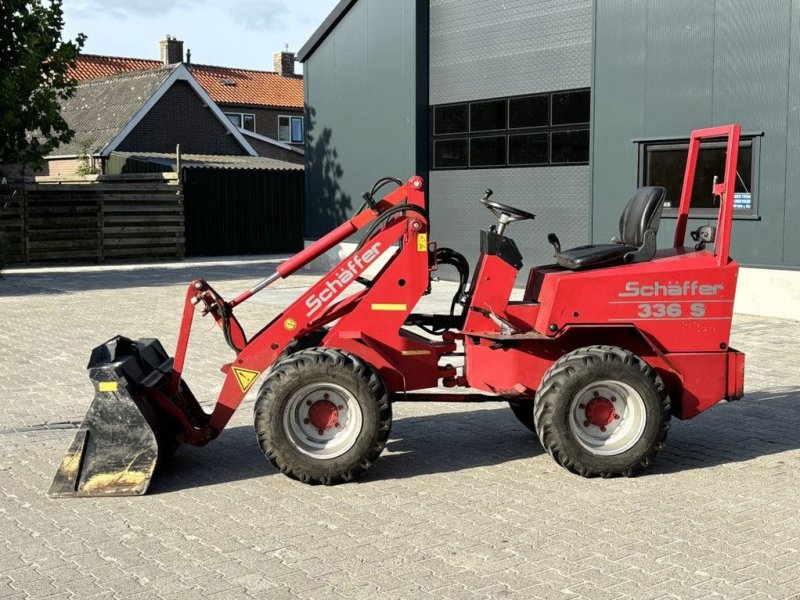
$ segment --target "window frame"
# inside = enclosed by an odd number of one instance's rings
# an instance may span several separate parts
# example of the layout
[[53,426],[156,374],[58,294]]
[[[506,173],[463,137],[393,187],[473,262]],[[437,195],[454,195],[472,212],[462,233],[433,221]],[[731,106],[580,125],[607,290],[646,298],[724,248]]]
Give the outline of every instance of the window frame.
[[[765,133],[744,133],[740,135],[739,149],[746,147],[751,148],[751,180],[750,184],[751,204],[751,209],[740,209],[734,208],[732,216],[734,220],[760,220],[759,205],[760,190],[759,186],[761,139]],[[675,150],[688,151],[689,139],[682,137],[673,138],[650,138],[633,140],[637,145],[638,164],[637,169],[637,183],[639,187],[647,185],[646,180],[646,162],[648,150],[654,147],[658,150],[665,151]],[[688,218],[701,219],[717,219],[719,208],[690,208]],[[679,212],[680,197],[675,205],[663,208],[662,218],[677,219]],[[716,149],[725,147],[725,140],[701,142],[701,152],[704,148]]]
[[[239,118],[239,125],[238,125],[232,121],[230,122],[239,129],[241,129],[255,133],[256,131],[256,116],[254,113],[225,111],[224,114],[229,121],[231,116],[235,116]],[[252,117],[253,121],[253,129],[251,130],[243,127],[244,121],[244,116]]]
[[[490,169],[506,169],[586,166],[590,164],[591,154],[591,88],[568,89],[492,98],[483,98],[466,101],[445,103],[430,106],[429,115],[429,131],[430,171]],[[589,133],[589,155],[587,161],[565,162],[554,162],[552,154],[552,132],[585,131]],[[589,120],[585,123],[573,123],[553,126],[553,95],[567,94],[574,92],[589,92]],[[547,158],[546,162],[530,163],[511,163],[511,137],[544,133],[547,137]],[[511,127],[511,107],[514,100],[547,97],[547,124],[538,126]],[[472,165],[472,140],[484,137],[505,137],[505,163],[501,165]],[[500,101],[505,102],[505,128],[499,129],[472,131],[473,105]],[[438,108],[466,106],[467,132],[436,134],[436,115]],[[436,161],[436,144],[445,141],[465,141],[467,147],[465,164],[456,166],[437,166]]]
[[[304,143],[305,132],[304,117],[300,115],[290,115],[278,115],[277,125],[278,133],[277,140],[284,143],[293,144],[300,144]],[[281,139],[281,119],[288,119],[289,139]],[[299,121],[302,127],[300,139],[296,140],[294,139],[293,124],[294,121]]]

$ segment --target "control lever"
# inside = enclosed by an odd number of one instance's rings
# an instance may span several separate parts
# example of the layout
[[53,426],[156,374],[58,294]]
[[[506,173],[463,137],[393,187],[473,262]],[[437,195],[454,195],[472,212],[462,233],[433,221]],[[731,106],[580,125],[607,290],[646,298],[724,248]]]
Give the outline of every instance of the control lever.
[[501,334],[512,334],[519,333],[519,331],[513,324],[496,314],[492,310],[488,310],[478,307],[471,307],[472,310],[490,319],[500,330]]
[[554,247],[556,255],[561,252],[561,246],[560,241],[558,237],[555,233],[549,233],[547,237],[548,242]]
[[482,201],[487,201],[493,194],[493,190],[491,189],[486,189],[485,192],[484,197],[483,195]]

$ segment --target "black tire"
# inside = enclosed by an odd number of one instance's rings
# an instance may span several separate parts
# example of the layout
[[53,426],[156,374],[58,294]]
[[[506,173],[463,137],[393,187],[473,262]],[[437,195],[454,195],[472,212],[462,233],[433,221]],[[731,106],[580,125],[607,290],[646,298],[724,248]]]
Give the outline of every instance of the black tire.
[[300,351],[320,346],[323,340],[329,332],[328,328],[323,327],[312,331],[305,335],[290,342],[279,356],[275,363]]
[[[261,388],[255,406],[255,427],[259,443],[267,459],[284,474],[305,483],[331,485],[341,482],[353,481],[362,475],[380,455],[385,446],[391,429],[392,413],[388,395],[381,380],[373,368],[354,355],[338,349],[326,348],[313,348],[296,352],[282,361],[275,364]],[[308,425],[301,425],[298,413],[305,404],[312,405],[311,400],[304,400],[302,394],[309,389],[316,397],[327,389],[335,398],[338,393],[346,400],[336,400],[340,410],[347,404],[349,418],[359,415],[350,434],[340,455],[324,456],[325,449],[313,447],[313,436],[304,438]],[[348,422],[340,433],[327,426],[336,439],[347,431]],[[339,415],[338,411],[335,416],[337,430]]]
[[535,433],[536,431],[533,414],[534,410],[534,404],[530,401],[520,401],[510,400],[509,405],[512,412],[522,425],[531,431]]
[[323,327],[312,331],[302,337],[292,340],[277,357],[266,373],[270,373],[279,362],[287,358],[300,351],[320,346],[324,338],[329,332],[328,328]]
[[[628,351],[614,346],[591,346],[577,349],[563,356],[545,374],[535,400],[534,417],[536,432],[545,450],[563,467],[584,477],[632,476],[651,464],[656,454],[665,444],[671,413],[670,399],[665,386],[658,374],[642,359]],[[610,390],[619,389],[628,396],[618,399],[612,394],[610,400],[597,392],[604,387]],[[617,433],[628,435],[616,449],[609,443]],[[597,412],[590,414],[590,405],[598,401]],[[620,405],[626,415],[619,416]],[[591,446],[595,439],[599,440],[597,446]],[[605,454],[609,449],[617,453]]]

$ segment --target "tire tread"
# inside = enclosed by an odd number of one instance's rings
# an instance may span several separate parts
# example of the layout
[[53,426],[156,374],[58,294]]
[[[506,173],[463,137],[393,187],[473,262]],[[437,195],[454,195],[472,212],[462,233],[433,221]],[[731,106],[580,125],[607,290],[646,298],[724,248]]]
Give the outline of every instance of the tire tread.
[[[303,483],[331,485],[356,480],[370,467],[383,451],[391,430],[392,414],[389,396],[381,379],[372,367],[353,354],[339,349],[322,347],[298,350],[275,364],[261,387],[255,405],[255,427],[259,443],[268,461],[282,473]],[[282,452],[280,447],[268,434],[272,420],[278,416],[270,405],[276,401],[276,390],[290,378],[300,378],[307,369],[320,367],[331,373],[344,370],[363,381],[368,387],[377,402],[378,416],[377,437],[364,454],[348,468],[331,474],[310,473],[292,460],[290,453]]]
[[[544,448],[556,462],[569,471],[585,477],[600,477],[607,478],[621,475],[630,477],[651,465],[656,454],[665,445],[671,414],[671,402],[665,386],[657,372],[639,357],[622,348],[606,345],[594,345],[577,349],[562,356],[552,365],[543,378],[534,403],[534,421],[536,432]],[[579,369],[593,366],[599,363],[609,363],[626,366],[637,370],[646,379],[658,396],[662,413],[661,425],[654,441],[649,447],[644,456],[633,465],[621,470],[603,469],[593,469],[575,460],[560,443],[553,420],[556,412],[555,395]]]

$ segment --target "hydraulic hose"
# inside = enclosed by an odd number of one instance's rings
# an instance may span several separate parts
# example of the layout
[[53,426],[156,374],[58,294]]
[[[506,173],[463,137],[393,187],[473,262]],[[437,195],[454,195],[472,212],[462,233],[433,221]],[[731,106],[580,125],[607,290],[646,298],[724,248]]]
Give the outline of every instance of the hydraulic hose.
[[355,250],[360,250],[366,243],[370,239],[381,229],[392,216],[409,211],[419,214],[427,220],[428,216],[425,210],[417,206],[408,204],[404,202],[390,208],[379,216],[371,225],[367,230]]

